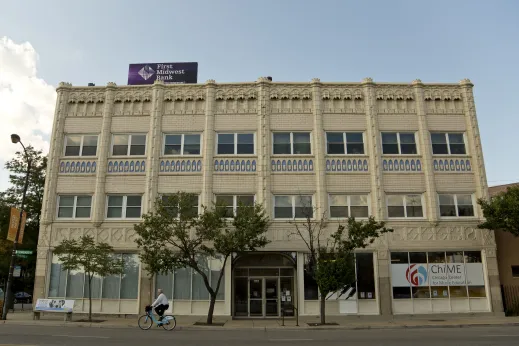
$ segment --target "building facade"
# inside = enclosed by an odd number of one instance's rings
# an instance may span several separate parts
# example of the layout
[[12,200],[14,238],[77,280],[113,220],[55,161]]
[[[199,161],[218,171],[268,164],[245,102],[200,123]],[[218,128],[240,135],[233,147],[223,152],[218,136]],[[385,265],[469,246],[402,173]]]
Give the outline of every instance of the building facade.
[[128,265],[124,275],[93,279],[93,311],[117,314],[137,314],[151,301],[155,288],[162,288],[171,300],[170,308],[174,314],[206,315],[210,298],[199,276],[187,268],[151,279],[139,262],[133,226],[145,212],[150,211],[157,197],[182,191],[195,194],[194,209],[217,201],[226,203],[232,212],[239,203],[262,202],[272,221],[267,237],[272,241],[258,253],[237,254],[223,267],[217,259],[205,259],[211,281],[223,270],[225,275],[214,314],[258,318],[279,316],[282,306],[295,303],[300,315],[318,315],[317,285],[305,273],[306,246],[293,234],[294,228],[288,221],[301,218],[302,205],[310,202],[315,208],[315,220],[326,218],[327,235],[349,216],[362,219],[372,215],[395,230],[356,254],[357,282],[327,298],[328,315],[349,314],[391,315],[396,314],[480,312],[501,313],[502,307],[494,234],[476,227],[483,217],[475,200],[488,194],[487,184],[471,82],[463,79],[459,84],[376,83],[369,77],[359,83],[323,83],[317,78],[308,83],[278,83],[262,77],[255,82],[220,84],[211,79],[204,84],[135,86],[78,87],[60,83],[52,134],[39,243],[34,297],[75,299],[77,311],[87,311],[88,303],[83,273],[64,271],[51,251],[60,241],[87,234],[112,245]]

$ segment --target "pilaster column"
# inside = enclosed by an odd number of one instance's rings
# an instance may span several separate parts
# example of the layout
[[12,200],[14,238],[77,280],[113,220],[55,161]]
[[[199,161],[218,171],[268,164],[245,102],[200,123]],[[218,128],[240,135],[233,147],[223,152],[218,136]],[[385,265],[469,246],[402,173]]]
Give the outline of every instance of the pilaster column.
[[50,225],[55,217],[56,193],[60,160],[63,152],[64,138],[64,129],[66,114],[67,116],[69,91],[73,85],[62,81],[57,88],[57,98],[52,130],[48,161],[42,206],[42,216],[41,223],[42,227]]
[[213,204],[213,171],[214,163],[213,165],[215,134],[214,128],[215,100],[215,95],[216,83],[213,79],[206,82],[206,98],[205,121],[205,128],[203,136],[203,164],[202,189],[201,200],[203,205],[210,208]]
[[488,287],[487,294],[489,294],[489,298],[490,308],[492,312],[496,315],[504,315],[501,289],[496,251],[495,245],[494,243],[494,247],[490,247],[483,250],[483,262],[485,263],[486,271],[488,275],[488,281],[487,283]]
[[64,139],[64,131],[65,119],[67,114],[69,90],[72,86],[71,83],[61,82],[57,89],[56,107],[55,108],[48,159],[42,207],[37,254],[37,258],[33,296],[35,300],[46,297],[46,293],[48,286],[47,279],[47,275],[52,238],[51,235],[51,224],[55,216],[57,193],[56,193],[60,160],[63,151]]
[[424,98],[423,83],[418,78],[412,82],[414,93],[419,129],[418,133],[420,149],[420,153],[422,154],[422,169],[424,173],[426,189],[425,195],[426,197],[427,218],[434,222],[438,220],[439,215],[436,195],[437,195],[435,183],[435,179],[433,167],[432,148],[430,133],[428,128],[425,105]]
[[256,201],[262,204],[267,214],[272,218],[272,202],[270,186],[270,155],[271,151],[270,118],[270,89],[271,81],[264,77],[260,77],[257,81],[258,97],[258,110],[257,151],[257,192]]
[[105,206],[106,198],[105,193],[106,175],[108,163],[108,158],[110,149],[112,116],[114,107],[114,98],[117,85],[110,81],[107,85],[105,93],[105,102],[103,112],[103,117],[97,153],[98,154],[97,169],[95,188],[93,214],[93,223],[95,227],[99,227],[102,223],[104,219]]
[[[469,150],[468,151],[472,158],[472,165],[475,179],[476,189],[476,197],[487,199],[488,197],[488,188],[485,168],[481,141],[477,118],[473,92],[473,85],[469,79],[464,79],[459,82],[462,93],[462,99],[466,124],[466,137],[468,141]],[[481,209],[478,205],[479,212],[478,214],[480,218],[483,218]]]
[[160,160],[162,145],[162,119],[164,96],[164,90],[165,86],[163,81],[155,81],[155,82],[152,88],[152,110],[150,118],[150,129],[147,138],[147,166],[146,177],[145,200],[143,213],[153,210],[155,201],[158,196],[158,185]]
[[392,316],[392,303],[391,299],[392,295],[392,289],[390,279],[390,254],[388,249],[380,249],[374,253],[374,263],[376,263],[376,272],[378,276],[378,298],[380,310],[380,314],[384,316]]
[[320,219],[327,214],[328,210],[326,181],[325,160],[325,153],[326,137],[323,128],[322,100],[321,93],[321,83],[319,78],[312,78],[312,90],[314,121],[314,134],[313,138],[315,143],[314,147],[315,153],[314,153],[316,164],[313,166],[316,167],[316,172],[315,176],[316,180],[316,205],[317,215],[315,215],[316,219]]
[[385,218],[384,206],[383,179],[383,175],[381,161],[381,154],[380,134],[378,126],[376,99],[374,84],[372,78],[365,78],[362,82],[365,100],[365,106],[367,121],[367,146],[369,157],[369,164],[371,183],[371,213],[377,220],[381,220]]

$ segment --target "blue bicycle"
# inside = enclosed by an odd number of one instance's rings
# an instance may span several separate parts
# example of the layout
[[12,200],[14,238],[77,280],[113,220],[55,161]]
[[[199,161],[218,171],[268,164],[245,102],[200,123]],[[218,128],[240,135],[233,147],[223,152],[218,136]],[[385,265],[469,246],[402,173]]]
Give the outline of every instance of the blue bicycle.
[[146,314],[139,317],[138,322],[138,326],[143,330],[147,330],[151,328],[154,322],[158,327],[162,326],[166,330],[173,330],[176,326],[176,318],[172,315],[163,315],[162,320],[157,320],[154,315],[152,311],[152,306],[146,306],[145,310]]

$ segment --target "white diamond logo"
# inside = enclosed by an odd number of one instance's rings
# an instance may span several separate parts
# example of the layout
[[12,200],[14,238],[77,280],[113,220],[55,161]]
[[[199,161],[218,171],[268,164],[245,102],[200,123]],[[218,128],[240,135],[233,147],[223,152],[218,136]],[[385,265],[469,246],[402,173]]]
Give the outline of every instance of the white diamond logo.
[[146,65],[140,70],[139,70],[138,74],[145,80],[147,80],[154,75],[155,72],[150,66]]

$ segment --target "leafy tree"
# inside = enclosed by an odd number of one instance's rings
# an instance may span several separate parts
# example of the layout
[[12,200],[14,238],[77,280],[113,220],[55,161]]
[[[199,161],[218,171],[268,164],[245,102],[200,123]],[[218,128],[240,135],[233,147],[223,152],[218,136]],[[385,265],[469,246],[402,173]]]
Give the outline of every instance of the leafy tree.
[[[182,192],[178,192],[164,200],[158,199],[155,205],[155,210],[143,216],[143,222],[135,225],[134,228],[139,236],[136,242],[142,250],[140,258],[150,272],[165,274],[181,268],[191,268],[202,277],[205,286],[210,296],[210,304],[207,317],[207,324],[212,324],[215,302],[224,274],[225,265],[232,254],[264,247],[268,242],[265,235],[269,225],[269,221],[262,206],[258,204],[251,206],[239,206],[236,214],[229,221],[225,208],[220,207],[212,208],[203,207],[203,212],[199,215],[194,211],[193,202],[196,196]],[[207,259],[218,258],[223,264],[214,288],[210,283],[207,273]]]
[[64,240],[56,247],[54,251],[62,265],[63,269],[68,270],[83,270],[88,283],[89,303],[89,321],[92,322],[92,308],[91,285],[93,277],[96,275],[103,277],[115,274],[122,274],[124,271],[124,265],[122,260],[118,259],[113,256],[113,247],[105,243],[96,243],[93,237],[89,236],[83,236],[78,239]]
[[[41,150],[35,150],[32,146],[26,147],[27,153],[27,158],[22,150],[15,153],[15,157],[6,163],[4,168],[10,172],[9,179],[10,185],[8,189],[0,193],[0,278],[7,277],[11,255],[12,247],[12,242],[6,240],[9,225],[10,211],[11,207],[20,207],[27,169],[27,159],[30,160],[31,164],[28,187],[24,209],[27,213],[27,220],[24,233],[23,243],[19,245],[19,249],[35,250],[37,246],[39,230],[39,226],[42,204],[47,163],[47,158],[43,155]],[[30,277],[34,277],[34,273],[36,262],[36,256],[33,255],[26,259],[17,259],[18,263],[25,269],[25,273]],[[31,291],[32,287],[22,287],[17,288]],[[12,285],[17,285],[16,280]],[[33,282],[29,280],[26,282]]]
[[486,221],[478,225],[479,229],[501,230],[512,234],[517,237],[519,236],[519,185],[508,187],[506,192],[502,192],[490,198],[489,200],[479,199],[478,203],[481,207]]
[[315,280],[319,289],[320,299],[320,324],[326,325],[326,315],[325,306],[327,296],[331,293],[341,290],[355,281],[355,250],[365,248],[374,242],[380,235],[394,231],[385,227],[385,222],[377,222],[372,216],[366,221],[357,221],[352,217],[348,218],[346,226],[339,224],[337,228],[325,242],[324,238],[327,227],[326,213],[322,213],[320,220],[313,219],[317,209],[309,205],[305,205],[305,201],[301,198],[303,220],[290,220],[295,230],[292,234],[304,242],[309,252],[307,260],[305,264],[307,273]]

